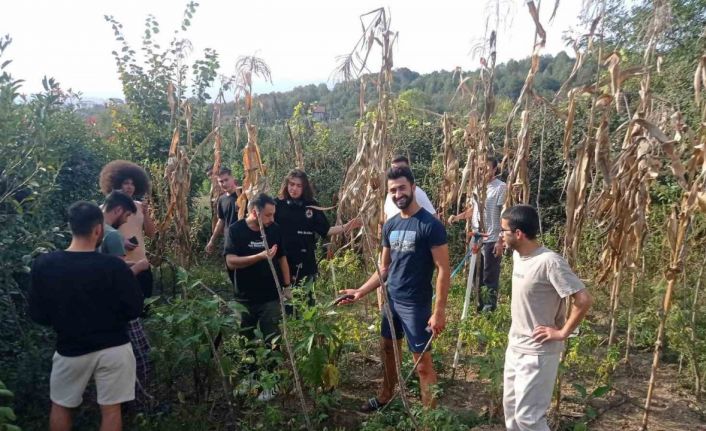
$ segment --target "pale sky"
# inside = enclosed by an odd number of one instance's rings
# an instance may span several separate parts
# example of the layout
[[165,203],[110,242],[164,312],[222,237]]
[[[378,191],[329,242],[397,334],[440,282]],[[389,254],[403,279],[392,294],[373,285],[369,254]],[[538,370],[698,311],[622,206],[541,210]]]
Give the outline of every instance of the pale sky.
[[[192,61],[200,56],[204,48],[214,48],[219,54],[222,74],[231,74],[238,56],[254,54],[265,59],[272,71],[273,85],[257,84],[256,92],[285,91],[298,85],[326,82],[336,65],[336,56],[349,52],[362,32],[359,15],[382,6],[388,7],[392,17],[392,29],[400,33],[394,56],[394,67],[405,67],[421,73],[453,69],[459,65],[467,70],[478,68],[478,60],[471,57],[471,49],[484,34],[487,0],[387,0],[383,2],[371,0],[273,0],[243,1],[201,0],[186,36],[193,44]],[[5,0],[0,18],[0,35],[9,34],[14,40],[1,59],[14,61],[7,69],[15,79],[24,79],[23,93],[40,91],[42,75],[54,77],[66,88],[81,91],[86,98],[123,97],[111,51],[118,48],[111,29],[102,16],[111,14],[124,25],[123,31],[138,54],[146,16],[153,13],[161,25],[158,41],[163,48],[167,46],[175,29],[179,28],[186,2],[171,0]],[[498,31],[498,63],[528,57],[532,50],[534,27],[523,0],[500,0],[512,4],[511,20]],[[553,54],[566,49],[561,37],[564,31],[579,28],[578,16],[582,2],[578,0],[563,0],[553,24],[547,23],[554,1],[545,0],[540,14],[547,33],[547,45],[543,52]]]

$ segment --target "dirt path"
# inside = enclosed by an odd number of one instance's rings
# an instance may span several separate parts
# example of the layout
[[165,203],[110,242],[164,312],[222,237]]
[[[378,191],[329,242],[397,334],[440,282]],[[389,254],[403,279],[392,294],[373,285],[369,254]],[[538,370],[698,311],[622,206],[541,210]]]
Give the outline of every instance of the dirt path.
[[[652,357],[651,351],[633,353],[630,365],[622,363],[614,375],[613,391],[604,397],[592,401],[592,405],[599,413],[598,418],[588,423],[588,429],[597,431],[638,430],[642,419],[644,402]],[[676,364],[661,364],[649,424],[649,431],[706,431],[706,414],[693,395],[679,384]],[[369,416],[357,412],[358,406],[375,393],[380,383],[381,370],[379,359],[370,355],[357,355],[346,361],[349,367],[341,372],[345,375],[340,391],[342,398],[342,407],[332,415],[332,423],[347,429],[357,429]],[[473,427],[474,430],[495,431],[505,430],[500,415],[487,423],[489,398],[486,392],[488,384],[479,380],[472,372],[454,381],[447,375],[442,376],[443,394],[440,399],[440,404],[457,414],[466,416],[470,413],[485,419],[486,423]],[[563,386],[563,394],[568,395],[563,401],[560,418],[563,429],[572,429],[571,423],[579,420],[585,408],[569,401],[574,392],[568,383]],[[412,402],[417,402],[416,397],[411,395]],[[496,414],[501,414],[501,410],[496,410]]]
[[[608,409],[589,425],[591,430],[637,430],[641,423],[644,411],[644,405],[650,374],[652,359],[652,352],[640,352],[632,354],[630,364],[621,363],[614,377],[614,391],[606,402],[595,404],[602,409]],[[706,430],[706,417],[703,404],[698,402],[691,391],[684,388],[679,380],[677,364],[661,364],[659,370],[649,418],[649,431],[677,431]]]

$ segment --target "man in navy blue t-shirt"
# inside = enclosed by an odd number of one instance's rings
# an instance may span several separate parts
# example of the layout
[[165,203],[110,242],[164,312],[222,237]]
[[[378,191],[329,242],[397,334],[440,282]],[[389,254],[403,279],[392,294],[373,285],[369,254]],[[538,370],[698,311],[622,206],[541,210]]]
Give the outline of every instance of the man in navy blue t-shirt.
[[[416,188],[411,170],[407,167],[391,168],[387,173],[388,193],[401,212],[387,221],[383,227],[381,271],[387,287],[389,303],[398,344],[405,335],[410,350],[413,354],[415,363],[420,360],[416,370],[419,377],[422,399],[424,407],[435,407],[435,402],[430,389],[437,381],[430,353],[431,339],[442,332],[446,323],[445,312],[450,280],[448,248],[445,228],[434,216],[420,206],[414,197]],[[397,377],[393,340],[390,322],[383,312],[381,328],[384,370],[383,385],[376,398],[371,398],[361,409],[367,412],[376,410],[388,403],[394,394]],[[357,301],[380,286],[379,274],[374,273],[359,289],[345,289],[341,293],[352,295],[352,299],[341,302],[348,303]],[[435,267],[437,271],[435,304],[432,312],[432,278]]]

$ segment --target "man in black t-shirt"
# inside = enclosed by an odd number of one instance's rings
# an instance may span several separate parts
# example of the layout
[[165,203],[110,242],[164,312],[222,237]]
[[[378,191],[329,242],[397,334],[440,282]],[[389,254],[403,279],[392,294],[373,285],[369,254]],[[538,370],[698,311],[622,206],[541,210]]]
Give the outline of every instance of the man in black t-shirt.
[[[422,401],[425,407],[434,407],[436,403],[430,389],[437,381],[431,358],[430,347],[432,338],[439,335],[445,327],[445,311],[450,280],[448,249],[446,234],[443,224],[416,202],[414,178],[409,167],[390,168],[387,174],[388,192],[393,202],[401,212],[388,220],[383,227],[381,268],[382,276],[386,281],[388,295],[387,300],[392,316],[392,323],[383,312],[381,327],[382,353],[384,368],[383,385],[377,397],[369,399],[360,410],[367,412],[376,410],[388,403],[392,398],[397,380],[397,373],[391,324],[399,343],[404,335],[417,365]],[[353,296],[344,303],[357,301],[380,286],[380,276],[375,272],[359,289],[345,289],[340,292]],[[432,278],[435,267],[437,271],[435,304],[432,311]]]
[[[245,329],[244,334],[249,338],[254,338],[253,328],[259,325],[262,334],[267,338],[279,334],[279,324],[281,317],[281,312],[276,282],[267,259],[271,258],[280,281],[285,288],[290,285],[290,272],[279,226],[273,222],[276,209],[274,199],[262,193],[248,203],[248,214],[246,218],[238,221],[229,227],[225,242],[224,253],[228,270],[233,273],[235,284],[235,299],[247,308],[241,320],[241,327]],[[258,215],[263,225],[269,249],[265,248],[258,220]]]
[[206,253],[212,253],[215,249],[218,238],[221,234],[225,232],[227,228],[238,220],[238,208],[237,204],[238,194],[238,187],[235,179],[233,178],[231,170],[227,168],[221,168],[218,174],[218,183],[225,193],[218,198],[216,205],[218,220],[206,247]]
[[29,313],[33,320],[40,324],[53,327],[57,334],[56,352],[53,359],[50,381],[50,397],[52,401],[50,424],[51,430],[67,430],[71,428],[71,410],[82,404],[82,396],[90,379],[96,380],[97,400],[101,407],[102,421],[101,430],[120,430],[122,426],[121,403],[135,399],[135,360],[127,332],[127,322],[141,315],[143,299],[142,292],[128,265],[120,258],[95,252],[103,237],[103,213],[97,205],[89,202],[77,202],[68,209],[68,218],[73,240],[65,251],[56,251],[39,256],[32,265],[31,278],[32,282],[29,294]]

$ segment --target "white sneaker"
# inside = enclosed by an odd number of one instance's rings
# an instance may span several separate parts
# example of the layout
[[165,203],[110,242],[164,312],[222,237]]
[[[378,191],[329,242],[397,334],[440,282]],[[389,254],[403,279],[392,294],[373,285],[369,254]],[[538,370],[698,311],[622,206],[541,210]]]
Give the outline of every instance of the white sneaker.
[[277,391],[273,388],[271,389],[265,389],[258,395],[257,400],[262,402],[266,402],[270,401],[276,397]]

